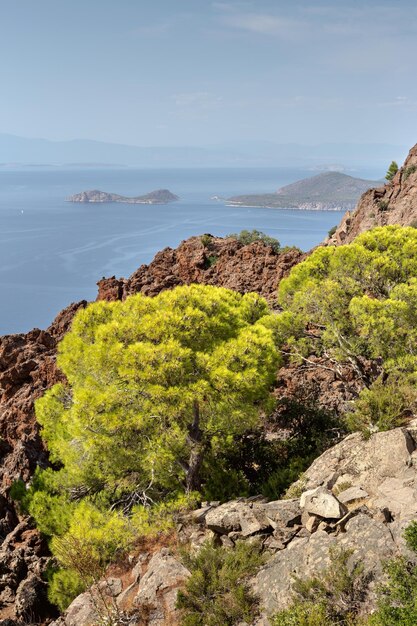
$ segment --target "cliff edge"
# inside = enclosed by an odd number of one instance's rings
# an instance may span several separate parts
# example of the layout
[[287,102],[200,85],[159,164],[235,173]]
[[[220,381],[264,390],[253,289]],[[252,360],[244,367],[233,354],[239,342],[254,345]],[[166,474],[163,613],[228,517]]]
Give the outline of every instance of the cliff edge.
[[327,239],[324,243],[336,245],[351,243],[355,237],[361,233],[374,227],[396,224],[407,226],[417,224],[417,143],[410,151],[403,165],[397,172],[392,180],[383,186],[369,190],[362,195],[356,208],[353,212],[347,212],[344,216],[333,235]]

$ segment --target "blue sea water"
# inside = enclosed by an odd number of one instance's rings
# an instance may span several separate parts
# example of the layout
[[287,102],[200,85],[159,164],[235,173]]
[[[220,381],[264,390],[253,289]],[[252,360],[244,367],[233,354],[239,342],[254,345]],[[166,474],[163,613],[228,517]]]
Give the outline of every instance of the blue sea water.
[[[307,250],[321,242],[329,229],[340,221],[343,212],[308,211],[226,207],[223,203],[210,199],[214,196],[228,197],[239,194],[270,192],[286,184],[313,174],[308,171],[289,169],[196,169],[167,170],[35,168],[9,169],[3,168],[0,173],[0,334],[25,332],[34,327],[46,328],[59,311],[73,301],[96,298],[96,281],[105,276],[128,276],[143,263],[149,263],[156,252],[167,246],[176,247],[184,238],[205,233],[221,236],[244,229],[258,229],[280,240],[283,245],[294,245]],[[74,204],[65,201],[68,196],[89,189],[99,189],[124,195],[139,195],[160,188],[166,188],[181,197],[179,202],[161,206],[118,204]]]

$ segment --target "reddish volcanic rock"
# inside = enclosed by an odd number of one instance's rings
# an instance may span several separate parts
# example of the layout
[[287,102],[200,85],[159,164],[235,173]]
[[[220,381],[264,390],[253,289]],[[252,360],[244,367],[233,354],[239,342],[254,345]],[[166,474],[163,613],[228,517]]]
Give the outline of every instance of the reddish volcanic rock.
[[[59,314],[55,321],[46,331],[35,329],[26,334],[8,335],[0,338],[0,534],[3,541],[0,547],[0,560],[2,564],[2,579],[0,583],[0,619],[9,615],[14,605],[20,607],[22,615],[26,611],[34,616],[37,610],[29,601],[31,594],[22,592],[28,588],[38,590],[45,587],[40,577],[47,564],[47,547],[37,531],[30,528],[27,519],[19,517],[14,505],[7,497],[10,486],[18,479],[29,480],[37,466],[47,464],[47,455],[39,434],[39,427],[35,419],[34,402],[50,387],[63,378],[56,366],[56,345],[68,329],[75,312],[86,305],[86,301],[70,306]],[[49,606],[44,602],[45,610]]]
[[281,279],[287,275],[293,266],[305,258],[305,254],[295,248],[279,253],[270,246],[258,241],[245,246],[233,238],[222,239],[207,235],[203,237],[194,237],[182,242],[177,249],[167,248],[158,253],[149,265],[143,265],[127,279],[110,278],[99,281],[98,300],[108,300],[123,299],[132,294],[140,292],[153,297],[163,290],[184,284],[199,283],[226,287],[242,293],[257,292],[266,298],[273,307],[276,303],[276,290]]
[[338,245],[350,243],[359,234],[376,226],[382,226],[396,224],[404,226],[417,224],[417,143],[410,151],[404,164],[390,182],[379,188],[370,190],[364,193],[353,213],[347,212],[335,232],[325,243]]

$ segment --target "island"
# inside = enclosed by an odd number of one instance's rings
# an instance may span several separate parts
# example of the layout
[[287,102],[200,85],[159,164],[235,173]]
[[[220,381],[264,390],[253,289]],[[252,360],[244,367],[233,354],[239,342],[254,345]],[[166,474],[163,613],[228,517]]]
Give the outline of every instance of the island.
[[357,178],[338,172],[331,171],[307,178],[285,186],[272,193],[251,195],[244,195],[232,197],[226,200],[226,206],[240,206],[266,208],[290,209],[327,210],[350,210],[355,207],[361,195],[369,189],[382,186],[383,182]]
[[166,189],[160,189],[141,196],[131,197],[124,196],[117,194],[96,190],[83,191],[68,198],[67,201],[71,202],[86,203],[116,203],[139,204],[167,204],[178,200],[180,198]]

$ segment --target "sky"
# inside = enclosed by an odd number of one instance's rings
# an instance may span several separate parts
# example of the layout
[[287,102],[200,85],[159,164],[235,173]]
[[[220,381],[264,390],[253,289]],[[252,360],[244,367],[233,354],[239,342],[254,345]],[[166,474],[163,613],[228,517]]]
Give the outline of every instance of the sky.
[[417,142],[417,3],[413,0],[342,0],[246,0],[0,0],[0,132],[58,140],[84,138],[146,146],[217,145],[262,141],[309,144],[328,142],[376,142],[410,146]]

